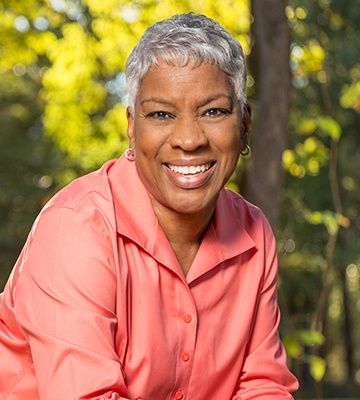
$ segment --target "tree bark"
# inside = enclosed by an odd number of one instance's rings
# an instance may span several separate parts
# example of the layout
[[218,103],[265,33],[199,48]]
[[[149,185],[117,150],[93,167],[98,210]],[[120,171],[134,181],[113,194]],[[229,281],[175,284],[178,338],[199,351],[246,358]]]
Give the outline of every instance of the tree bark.
[[251,4],[254,21],[252,28],[252,53],[249,60],[255,67],[253,73],[255,80],[256,90],[258,94],[253,104],[255,119],[251,142],[252,156],[249,162],[249,167],[246,173],[243,193],[248,200],[257,205],[263,210],[274,230],[278,227],[281,204],[284,175],[282,164],[282,155],[288,144],[288,122],[289,118],[291,77],[289,64],[291,37],[291,33],[285,13],[286,0],[253,0]]
[[346,355],[345,356],[347,368],[347,382],[353,382],[354,374],[355,370],[354,355],[354,350],[356,347],[352,335],[353,327],[350,308],[351,308],[350,303],[349,295],[346,283],[346,270],[340,270],[340,274],[341,286],[343,294],[344,313],[344,317],[343,334],[345,351]]

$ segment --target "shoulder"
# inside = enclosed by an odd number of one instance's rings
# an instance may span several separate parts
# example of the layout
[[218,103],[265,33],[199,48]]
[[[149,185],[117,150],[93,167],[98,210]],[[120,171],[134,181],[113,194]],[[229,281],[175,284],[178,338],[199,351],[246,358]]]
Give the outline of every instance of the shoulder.
[[49,200],[40,213],[33,227],[32,232],[39,224],[43,225],[50,222],[53,224],[69,225],[80,224],[84,225],[88,222],[98,226],[101,231],[109,231],[109,229],[115,229],[115,222],[112,189],[108,177],[108,173],[115,161],[109,161],[98,170],[78,178],[62,189]]
[[240,217],[242,221],[250,222],[251,221],[257,222],[263,224],[268,225],[267,219],[261,209],[255,205],[251,203],[245,199],[239,194],[229,189],[226,188],[222,191],[220,201],[224,203],[223,209],[228,210],[228,213],[233,214],[236,216]]
[[89,203],[94,203],[98,202],[101,203],[101,200],[110,200],[112,196],[108,175],[108,172],[114,164],[114,161],[109,161],[103,165],[100,169],[78,178],[59,191],[46,205],[44,209],[51,207],[65,207],[77,209],[84,207]]
[[260,208],[246,200],[239,194],[225,188],[221,193],[218,204],[220,205],[220,219],[227,221],[227,225],[233,229],[239,229],[240,227],[247,232],[247,233],[253,240],[256,244],[267,242],[266,247],[269,243],[273,243],[275,239],[274,236],[273,231],[266,217]]

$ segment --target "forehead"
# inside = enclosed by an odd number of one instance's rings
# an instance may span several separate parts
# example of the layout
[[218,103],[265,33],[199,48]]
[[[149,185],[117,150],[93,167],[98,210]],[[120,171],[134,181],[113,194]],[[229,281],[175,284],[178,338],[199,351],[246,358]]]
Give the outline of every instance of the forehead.
[[172,65],[160,60],[159,65],[152,65],[149,70],[139,85],[138,98],[140,102],[145,98],[162,96],[171,98],[190,97],[194,95],[199,98],[222,94],[230,97],[234,97],[235,93],[229,76],[216,65],[207,63],[202,63],[198,65],[188,64],[184,65]]

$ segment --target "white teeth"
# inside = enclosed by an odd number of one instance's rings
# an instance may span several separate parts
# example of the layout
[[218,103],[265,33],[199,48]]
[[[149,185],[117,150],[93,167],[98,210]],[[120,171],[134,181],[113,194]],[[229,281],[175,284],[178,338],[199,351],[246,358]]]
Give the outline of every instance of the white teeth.
[[206,163],[208,164],[205,164],[197,166],[182,166],[168,165],[169,168],[173,171],[184,175],[195,174],[201,172],[203,172],[209,169],[211,165],[211,163]]

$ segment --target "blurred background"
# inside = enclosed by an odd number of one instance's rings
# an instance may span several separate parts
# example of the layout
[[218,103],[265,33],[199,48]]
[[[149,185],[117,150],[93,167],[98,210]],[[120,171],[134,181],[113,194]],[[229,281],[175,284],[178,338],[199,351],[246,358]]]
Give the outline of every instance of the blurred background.
[[269,219],[277,236],[280,266],[279,279],[279,298],[282,314],[281,336],[287,350],[291,369],[300,380],[301,388],[295,395],[296,399],[360,398],[360,335],[359,331],[360,289],[360,134],[360,0],[199,0],[189,1],[151,0],[133,1],[111,0],[0,0],[0,291],[3,288],[34,220],[41,208],[56,191],[77,177],[97,168],[108,159],[118,157],[127,147],[125,108],[127,104],[126,85],[123,71],[128,54],[148,25],[175,13],[191,11],[205,14],[219,21],[241,42],[248,60],[247,96],[253,108],[252,156],[242,161],[228,185],[262,208]]

